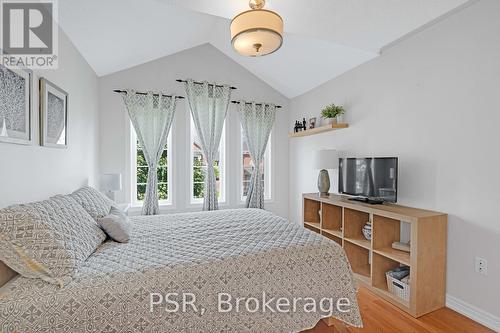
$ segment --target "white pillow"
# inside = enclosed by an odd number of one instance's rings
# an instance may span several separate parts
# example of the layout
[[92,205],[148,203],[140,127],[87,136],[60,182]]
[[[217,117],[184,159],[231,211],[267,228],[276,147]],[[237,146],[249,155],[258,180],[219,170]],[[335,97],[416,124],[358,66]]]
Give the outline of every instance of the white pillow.
[[130,237],[130,222],[127,216],[121,211],[117,207],[112,207],[110,213],[106,216],[97,220],[99,225],[105,232],[109,237],[118,242],[123,243],[128,242]]

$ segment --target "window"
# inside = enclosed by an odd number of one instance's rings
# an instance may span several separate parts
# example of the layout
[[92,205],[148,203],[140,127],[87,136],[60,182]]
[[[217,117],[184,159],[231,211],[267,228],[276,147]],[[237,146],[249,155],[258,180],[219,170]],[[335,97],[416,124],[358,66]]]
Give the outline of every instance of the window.
[[[199,203],[203,202],[204,194],[204,184],[207,167],[207,163],[202,153],[200,141],[192,118],[190,116],[191,160],[191,203]],[[225,155],[225,125],[224,125],[218,153],[215,159],[214,164],[216,179],[216,184],[217,194],[219,202],[225,202],[225,181],[224,183],[225,175],[224,163]]]
[[[241,150],[242,154],[241,163],[242,178],[241,191],[241,199],[244,201],[247,195],[250,182],[251,174],[253,166],[247,144],[242,129],[241,131]],[[264,156],[264,160],[261,162],[260,169],[262,176],[261,180],[264,186],[264,199],[271,199],[271,144],[272,140],[270,135]]]
[[[132,159],[132,183],[132,203],[139,206],[143,202],[146,189],[148,168],[143,151],[138,142],[135,131],[131,125]],[[169,181],[171,178],[171,170],[168,166],[172,164],[169,152],[169,147],[171,147],[171,135],[172,131],[170,131],[168,139],[159,162],[157,173],[158,177],[158,197],[161,204],[171,204],[171,185]]]

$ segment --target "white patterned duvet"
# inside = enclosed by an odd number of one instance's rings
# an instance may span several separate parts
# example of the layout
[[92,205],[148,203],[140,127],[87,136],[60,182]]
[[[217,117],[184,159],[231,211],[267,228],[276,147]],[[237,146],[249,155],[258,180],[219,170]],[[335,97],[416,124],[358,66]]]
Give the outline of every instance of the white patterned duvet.
[[[315,326],[320,318],[331,315],[354,326],[362,326],[357,302],[354,279],[343,249],[334,242],[263,210],[251,209],[237,209],[212,212],[178,214],[131,218],[133,228],[129,243],[104,242],[79,268],[72,282],[62,289],[43,281],[17,277],[0,289],[0,327],[3,332],[224,332],[295,332]],[[343,303],[342,308],[330,301]]]

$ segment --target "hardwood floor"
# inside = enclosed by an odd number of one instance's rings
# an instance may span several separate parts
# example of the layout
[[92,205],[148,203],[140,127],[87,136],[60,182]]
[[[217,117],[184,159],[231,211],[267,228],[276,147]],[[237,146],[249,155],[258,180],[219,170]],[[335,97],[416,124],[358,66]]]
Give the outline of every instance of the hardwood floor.
[[394,306],[378,297],[366,288],[360,287],[358,298],[359,303],[364,325],[363,329],[349,327],[339,322],[334,326],[329,327],[321,320],[315,328],[302,332],[305,333],[369,333],[374,332],[378,333],[382,332],[419,333],[473,333],[494,332],[487,328],[448,308],[441,309],[416,319],[405,313]]

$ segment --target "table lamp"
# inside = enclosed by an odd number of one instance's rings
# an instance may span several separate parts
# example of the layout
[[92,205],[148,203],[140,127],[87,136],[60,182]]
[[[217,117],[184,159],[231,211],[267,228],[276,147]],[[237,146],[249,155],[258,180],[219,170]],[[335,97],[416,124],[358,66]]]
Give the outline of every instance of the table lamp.
[[101,190],[103,190],[108,198],[114,201],[115,199],[115,192],[117,191],[121,191],[122,189],[122,183],[121,174],[102,174],[100,177],[100,186]]
[[329,149],[331,150],[319,150],[315,151],[314,158],[314,168],[320,170],[318,178],[318,190],[320,197],[329,196],[330,182],[329,174],[327,170],[330,169],[337,169],[339,164],[339,157],[337,151]]

